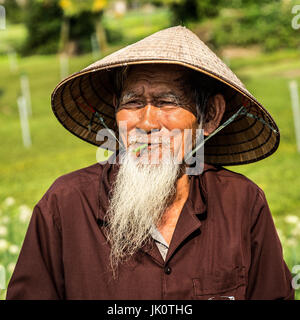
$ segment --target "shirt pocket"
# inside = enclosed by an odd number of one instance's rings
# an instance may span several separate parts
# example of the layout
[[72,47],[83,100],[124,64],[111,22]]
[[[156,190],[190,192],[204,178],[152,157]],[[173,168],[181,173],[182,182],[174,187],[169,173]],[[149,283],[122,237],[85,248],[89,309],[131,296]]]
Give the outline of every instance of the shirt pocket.
[[244,267],[235,267],[234,269],[228,270],[216,271],[213,273],[202,272],[201,278],[193,278],[194,299],[201,300],[241,300],[245,299],[246,280]]

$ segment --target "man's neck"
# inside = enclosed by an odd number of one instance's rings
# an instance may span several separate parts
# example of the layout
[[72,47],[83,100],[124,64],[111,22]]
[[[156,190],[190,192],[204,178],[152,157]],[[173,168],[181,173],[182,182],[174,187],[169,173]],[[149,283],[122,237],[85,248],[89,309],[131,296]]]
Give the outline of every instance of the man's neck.
[[190,183],[188,176],[184,174],[177,180],[176,189],[176,194],[174,200],[170,206],[166,210],[163,216],[162,222],[157,227],[168,244],[170,244],[177,222],[185,202],[188,199]]
[[184,174],[177,180],[176,189],[176,193],[175,198],[172,204],[184,201],[184,202],[188,199],[190,181],[189,180],[188,175]]

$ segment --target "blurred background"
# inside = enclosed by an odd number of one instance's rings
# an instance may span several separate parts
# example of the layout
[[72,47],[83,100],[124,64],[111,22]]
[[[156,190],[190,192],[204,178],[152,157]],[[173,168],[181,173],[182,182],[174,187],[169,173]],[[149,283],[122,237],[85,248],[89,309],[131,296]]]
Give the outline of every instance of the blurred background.
[[[61,126],[51,111],[50,96],[57,83],[66,76],[78,71],[111,52],[164,28],[176,25],[185,25],[196,33],[238,76],[244,83],[249,91],[268,109],[281,130],[281,143],[277,152],[268,158],[253,164],[228,168],[247,176],[264,190],[281,240],[285,259],[294,277],[295,288],[300,287],[300,87],[300,1],[284,0],[219,0],[115,0],[0,0],[0,218],[0,288],[5,289],[14,269],[34,206],[58,176],[92,164],[96,162],[96,148],[75,137]],[[0,298],[4,300],[6,291],[0,289]],[[300,300],[300,288],[295,294]]]

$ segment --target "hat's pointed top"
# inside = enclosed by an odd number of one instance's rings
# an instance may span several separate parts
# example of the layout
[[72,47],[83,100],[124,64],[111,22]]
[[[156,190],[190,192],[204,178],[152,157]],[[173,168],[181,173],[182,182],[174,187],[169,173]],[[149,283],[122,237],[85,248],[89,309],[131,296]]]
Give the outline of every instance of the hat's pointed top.
[[92,64],[83,70],[87,71],[100,68],[103,66],[107,67],[111,66],[133,64],[151,63],[152,61],[166,63],[172,63],[179,64],[197,69],[201,68],[203,72],[207,73],[211,76],[216,76],[221,82],[224,78],[235,86],[245,88],[243,84],[223,61],[194,33],[184,26],[179,25],[158,31],[133,44],[127,46],[115,52]]

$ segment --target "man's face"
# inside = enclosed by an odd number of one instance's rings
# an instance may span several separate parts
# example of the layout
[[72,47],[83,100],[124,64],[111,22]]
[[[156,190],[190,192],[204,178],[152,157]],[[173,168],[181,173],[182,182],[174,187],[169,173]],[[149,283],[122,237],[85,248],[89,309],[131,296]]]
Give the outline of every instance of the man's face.
[[[113,268],[136,253],[150,237],[153,226],[157,226],[161,223],[165,210],[170,206],[176,194],[176,182],[181,175],[184,164],[175,160],[173,156],[178,154],[183,147],[183,131],[197,126],[195,107],[186,87],[186,75],[183,68],[163,65],[132,66],[124,84],[116,116],[119,128],[121,121],[125,121],[127,126],[127,135],[121,135],[127,150],[123,155],[122,164],[118,171],[115,181],[106,218],[109,226],[108,238],[111,246],[111,264]],[[171,144],[166,146],[162,144],[149,144],[145,150],[149,152],[142,151],[137,157],[132,156],[131,149],[135,149],[138,143],[130,141],[131,137],[137,138],[144,143],[153,142],[153,138],[170,138]],[[143,165],[146,157],[146,163],[152,162],[152,153],[157,161],[155,166],[149,165]],[[165,151],[168,151],[166,161],[160,161],[163,152],[165,156]],[[179,130],[172,138],[171,134],[174,129]],[[175,154],[170,156],[170,151]]]
[[[172,152],[173,156],[181,162],[184,156],[184,129],[196,129],[198,126],[196,116],[196,108],[191,94],[187,89],[186,83],[187,77],[187,72],[183,67],[172,65],[148,64],[150,65],[138,65],[131,68],[128,76],[124,84],[116,116],[117,123],[120,129],[120,121],[125,121],[127,125],[127,136],[121,132],[122,139],[126,147],[132,150],[148,142],[147,152],[148,160],[151,154],[160,159],[165,147]],[[163,141],[158,137],[164,137],[165,141],[169,140],[170,145],[157,143]],[[136,137],[140,138],[138,144],[134,141]],[[138,152],[135,156],[141,156],[140,153]],[[150,136],[152,130],[152,136]]]
[[[108,231],[107,235],[111,246],[111,265],[114,271],[118,265],[133,256],[151,237],[151,230],[162,223],[165,211],[173,202],[176,196],[177,181],[182,175],[185,164],[183,160],[185,148],[185,141],[191,148],[191,142],[195,143],[194,135],[187,140],[185,138],[185,129],[195,132],[198,127],[196,114],[195,97],[189,86],[189,75],[184,68],[176,65],[150,64],[131,67],[124,84],[118,105],[114,97],[114,105],[118,108],[116,114],[117,123],[120,129],[123,120],[126,124],[127,134],[120,132],[123,142],[127,149],[123,154],[122,162],[115,179],[106,218],[108,225]],[[225,108],[225,101],[221,94],[213,97],[213,103],[216,108],[210,121],[205,123],[204,133],[209,134],[218,126]],[[131,141],[131,137],[139,139],[140,144],[146,144],[148,152],[142,151],[134,157],[131,151],[139,144]],[[148,142],[153,142],[153,137],[170,140],[170,146],[161,143],[148,145]],[[148,163],[152,164],[153,152],[157,165],[143,165]],[[165,155],[165,150],[167,154],[166,161],[159,161],[161,157]],[[173,153],[170,158],[169,150]],[[175,129],[177,133],[173,135]]]

